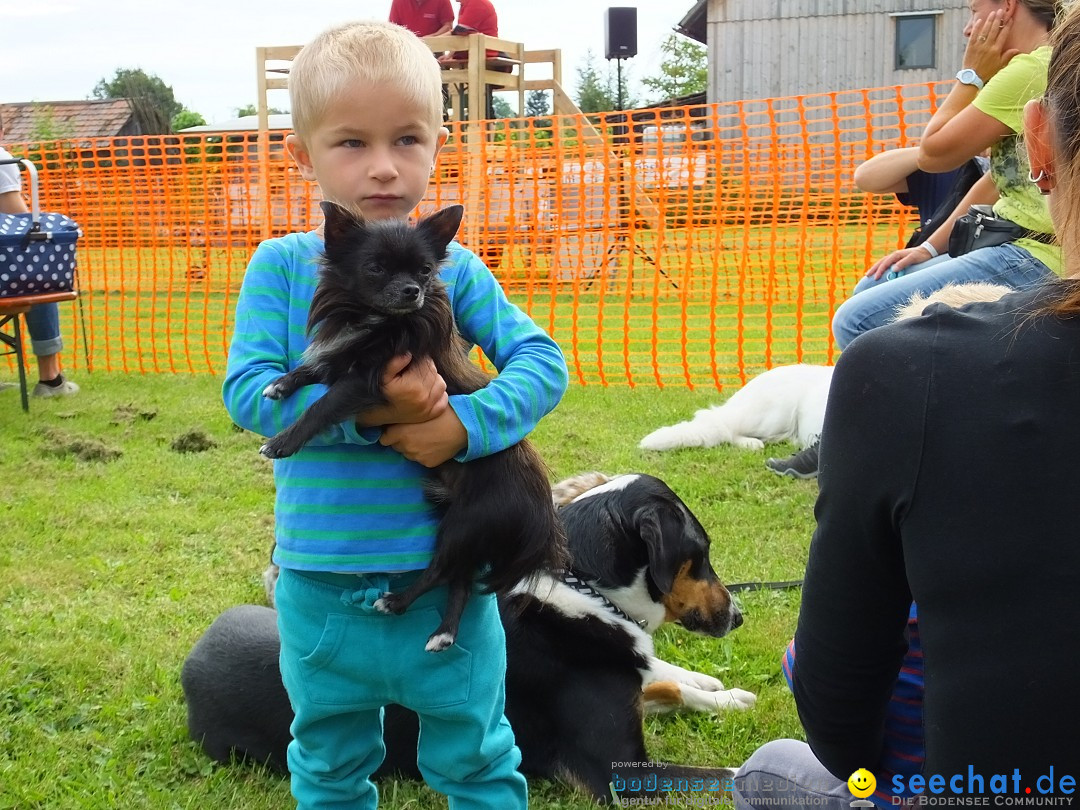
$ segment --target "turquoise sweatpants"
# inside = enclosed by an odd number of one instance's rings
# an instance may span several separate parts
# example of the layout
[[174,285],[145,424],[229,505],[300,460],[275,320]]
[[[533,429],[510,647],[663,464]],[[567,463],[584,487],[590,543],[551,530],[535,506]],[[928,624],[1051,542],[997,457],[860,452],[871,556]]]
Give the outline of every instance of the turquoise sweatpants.
[[325,574],[281,569],[275,594],[281,643],[280,670],[295,713],[288,755],[292,791],[300,810],[339,808],[375,810],[379,794],[370,778],[385,756],[382,734],[382,706],[393,702],[418,712],[421,730],[416,762],[430,787],[448,796],[450,810],[527,810],[527,784],[518,770],[521,757],[504,714],[505,638],[494,596],[473,593],[464,612],[456,645],[439,653],[426,652],[424,645],[441,620],[447,589],[438,588],[421,598],[402,616],[387,616],[375,610],[373,604],[386,591],[402,591],[420,572],[392,575]]

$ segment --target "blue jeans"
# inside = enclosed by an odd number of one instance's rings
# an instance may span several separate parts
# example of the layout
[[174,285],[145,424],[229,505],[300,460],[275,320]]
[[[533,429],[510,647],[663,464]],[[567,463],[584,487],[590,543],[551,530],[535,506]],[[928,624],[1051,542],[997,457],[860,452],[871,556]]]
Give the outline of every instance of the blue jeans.
[[855,288],[855,293],[837,309],[832,322],[833,335],[839,348],[844,349],[857,335],[893,321],[897,307],[905,303],[916,293],[927,295],[952,282],[961,283],[978,281],[999,284],[1018,290],[1033,287],[1056,276],[1049,268],[1026,251],[1012,244],[978,249],[959,257],[940,257],[908,268],[902,277],[886,281],[884,275],[878,280],[864,278]]
[[281,569],[275,593],[281,642],[280,665],[282,678],[295,713],[287,755],[292,791],[300,810],[375,810],[378,792],[369,778],[386,755],[382,735],[382,706],[393,702],[416,711],[421,721],[417,763],[428,785],[449,797],[450,810],[527,810],[527,783],[518,770],[522,758],[504,714],[505,637],[494,595],[472,594],[462,617],[457,643],[440,653],[426,652],[424,645],[440,621],[448,592],[444,585],[421,597],[401,616],[384,615],[373,608],[382,592],[402,590],[420,573],[366,575],[305,573]]
[[59,307],[55,302],[31,307],[24,315],[26,323],[31,339],[32,352],[37,356],[47,356],[59,353],[62,348],[62,340],[60,334]]

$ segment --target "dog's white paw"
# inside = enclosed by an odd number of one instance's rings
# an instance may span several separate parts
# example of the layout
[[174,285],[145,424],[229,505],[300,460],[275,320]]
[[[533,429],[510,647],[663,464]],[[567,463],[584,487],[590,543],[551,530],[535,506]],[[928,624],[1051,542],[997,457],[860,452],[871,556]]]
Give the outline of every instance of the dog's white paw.
[[756,702],[756,694],[740,689],[731,689],[725,691],[713,693],[716,703],[717,710],[746,710],[752,708]]
[[434,634],[430,637],[425,645],[425,649],[430,652],[440,652],[447,649],[454,644],[455,638],[453,634],[446,632]]
[[266,398],[276,400],[277,400],[282,398],[283,387],[281,386],[275,381],[266,386],[261,394]]
[[747,450],[760,450],[764,449],[764,442],[757,438],[748,436],[739,436],[732,439],[732,444],[739,448]]
[[699,672],[689,672],[683,682],[698,689],[708,692],[718,692],[723,691],[725,687],[719,679]]
[[373,606],[378,612],[389,615],[394,614],[386,597],[381,597],[374,602]]

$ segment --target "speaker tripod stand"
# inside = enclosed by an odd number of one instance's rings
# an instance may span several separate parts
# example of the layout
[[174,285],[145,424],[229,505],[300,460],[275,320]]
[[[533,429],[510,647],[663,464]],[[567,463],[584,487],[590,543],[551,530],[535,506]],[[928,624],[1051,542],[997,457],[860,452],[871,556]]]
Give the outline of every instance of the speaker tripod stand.
[[597,279],[602,272],[610,279],[614,279],[618,273],[617,261],[619,254],[624,251],[628,252],[630,256],[627,271],[627,288],[631,291],[634,281],[633,265],[635,255],[654,267],[657,273],[664,278],[673,289],[678,290],[678,285],[649,252],[639,244],[632,241],[629,226],[622,226],[614,235],[613,241],[607,248],[600,272],[589,275],[582,289],[588,290]]

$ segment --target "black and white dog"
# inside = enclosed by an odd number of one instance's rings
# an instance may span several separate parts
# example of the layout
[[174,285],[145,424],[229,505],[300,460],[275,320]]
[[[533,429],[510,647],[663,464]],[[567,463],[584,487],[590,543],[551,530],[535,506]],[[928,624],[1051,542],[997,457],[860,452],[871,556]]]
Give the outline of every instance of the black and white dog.
[[[681,499],[660,480],[646,475],[605,476],[589,474],[557,484],[554,495],[569,538],[572,566],[569,571],[541,574],[501,597],[500,606],[507,639],[506,711],[523,756],[522,771],[530,776],[562,779],[606,802],[614,782],[622,797],[653,795],[649,779],[694,780],[694,785],[714,785],[734,775],[730,769],[665,765],[650,766],[641,724],[645,711],[747,709],[755,703],[754,694],[737,689],[726,690],[719,680],[666,663],[655,656],[651,633],[664,622],[675,621],[694,631],[719,638],[742,624],[741,614],[709,563],[709,535]],[[183,665],[182,682],[188,705],[189,731],[213,759],[225,764],[234,755],[284,770],[292,713],[279,675],[276,615],[270,608],[246,604],[223,612],[196,644]],[[417,717],[410,711],[389,705],[385,719],[386,760],[375,776],[396,774],[419,779],[416,763]],[[613,763],[630,763],[613,771]]]

